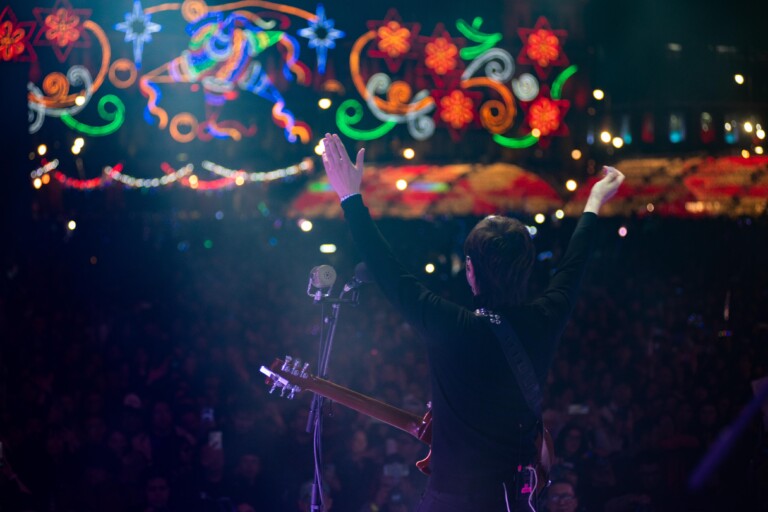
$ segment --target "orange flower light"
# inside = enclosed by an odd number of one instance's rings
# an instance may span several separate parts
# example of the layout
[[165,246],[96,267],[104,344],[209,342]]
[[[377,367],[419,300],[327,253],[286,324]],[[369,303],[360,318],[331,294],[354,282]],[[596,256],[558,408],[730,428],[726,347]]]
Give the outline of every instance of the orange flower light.
[[458,48],[453,44],[449,42],[446,38],[440,37],[434,41],[427,44],[425,50],[426,55],[425,62],[426,66],[439,75],[443,75],[456,68],[458,52]]
[[9,61],[15,57],[22,54],[25,47],[23,41],[26,32],[21,28],[15,27],[11,21],[4,21],[0,26],[0,57],[2,60]]
[[473,118],[473,101],[460,90],[454,90],[448,95],[444,97],[440,100],[440,108],[441,106],[440,118],[454,129],[460,130],[469,123]]
[[411,31],[404,27],[397,21],[392,20],[377,30],[377,34],[379,38],[378,49],[385,53],[391,58],[396,58],[409,51],[411,47],[410,41]]
[[557,60],[560,53],[560,44],[559,40],[551,31],[543,29],[539,29],[528,36],[527,56],[541,67],[546,67],[552,62]]
[[555,131],[560,127],[561,121],[561,115],[559,107],[554,102],[547,98],[541,98],[534,103],[530,108],[528,114],[528,122],[532,129],[536,129],[540,132],[540,136],[546,136]]
[[64,8],[59,8],[55,13],[50,15],[45,18],[45,37],[51,41],[55,41],[58,46],[64,47],[78,40],[80,36],[80,31],[78,27],[81,19],[71,11]]

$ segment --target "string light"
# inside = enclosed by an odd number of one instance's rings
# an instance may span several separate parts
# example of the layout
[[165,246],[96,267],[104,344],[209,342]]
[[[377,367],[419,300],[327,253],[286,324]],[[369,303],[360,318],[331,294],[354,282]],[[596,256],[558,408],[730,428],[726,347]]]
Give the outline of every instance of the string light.
[[568,179],[566,183],[566,189],[571,192],[574,192],[578,187],[578,185],[576,181],[572,179]]
[[596,100],[600,101],[604,99],[605,95],[603,90],[599,89],[595,89],[593,92],[593,96]]
[[39,156],[43,156],[46,154],[47,150],[47,146],[44,144],[40,144],[37,149],[37,150]]
[[614,137],[612,140],[612,144],[616,149],[623,147],[624,143],[624,141],[622,138],[618,137]]
[[735,74],[734,77],[734,81],[739,85],[743,85],[745,81],[745,79],[743,75],[741,74]]
[[322,98],[318,101],[318,105],[321,109],[325,110],[329,109],[332,105],[332,101],[328,98]]
[[621,226],[618,231],[618,235],[623,238],[627,236],[628,232],[627,228],[625,226]]
[[600,135],[600,137],[601,141],[607,144],[611,142],[612,138],[610,132],[606,131],[602,131]]
[[336,252],[337,248],[335,244],[322,244],[319,249],[321,253],[326,254],[332,254]]
[[72,154],[77,155],[79,155],[81,151],[82,148],[79,146],[74,145],[71,149]]
[[763,147],[761,146],[755,146],[754,150],[755,154],[759,155],[763,155],[764,151]]
[[555,217],[559,220],[561,220],[564,218],[565,214],[563,210],[562,209],[558,209],[555,213]]
[[410,160],[414,158],[415,156],[415,151],[411,148],[405,148],[402,153],[404,158]]
[[40,189],[42,186],[42,182],[41,178],[35,178],[33,181],[33,187],[36,189]]
[[741,156],[745,159],[747,159],[750,157],[750,153],[747,149],[743,149],[741,152]]
[[545,215],[541,213],[537,213],[534,217],[535,222],[538,224],[542,224],[544,223],[546,219]]
[[70,231],[74,231],[76,229],[77,225],[76,221],[72,220],[70,220],[67,225],[67,227]]
[[431,263],[429,263],[425,265],[425,269],[426,273],[431,274],[435,271],[435,265]]
[[408,186],[408,182],[404,179],[400,179],[396,181],[396,186],[397,190],[402,191],[406,190]]
[[582,153],[579,149],[575,149],[571,151],[571,156],[573,160],[577,160],[581,159],[582,155]]
[[323,140],[319,141],[317,145],[315,146],[314,151],[316,155],[321,156],[323,155],[325,150]]
[[301,231],[306,232],[310,232],[313,228],[313,223],[309,220],[305,219],[301,219],[298,221],[298,225]]
[[756,133],[757,138],[761,140],[765,139],[765,132],[764,130],[760,128],[761,129],[757,129],[755,135]]
[[751,122],[748,121],[743,123],[743,128],[746,133],[753,133],[751,132],[755,129],[754,128]]

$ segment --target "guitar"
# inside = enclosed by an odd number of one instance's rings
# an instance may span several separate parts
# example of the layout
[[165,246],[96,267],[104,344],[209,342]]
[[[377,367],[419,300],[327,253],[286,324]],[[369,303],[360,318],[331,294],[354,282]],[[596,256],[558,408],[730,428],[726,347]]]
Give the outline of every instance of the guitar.
[[[276,359],[270,367],[261,366],[260,370],[267,378],[267,384],[271,384],[270,394],[280,388],[280,395],[291,399],[304,390],[313,392],[406,432],[431,447],[432,433],[432,413],[430,408],[422,417],[346,388],[324,379],[316,377],[307,372],[310,363],[303,363],[299,360],[286,356],[285,360]],[[554,461],[554,451],[552,437],[546,429],[542,429],[536,439],[537,460],[533,467],[536,473],[535,485],[530,490],[536,494],[548,485],[548,476]],[[415,464],[423,474],[430,474],[431,449],[426,457]]]

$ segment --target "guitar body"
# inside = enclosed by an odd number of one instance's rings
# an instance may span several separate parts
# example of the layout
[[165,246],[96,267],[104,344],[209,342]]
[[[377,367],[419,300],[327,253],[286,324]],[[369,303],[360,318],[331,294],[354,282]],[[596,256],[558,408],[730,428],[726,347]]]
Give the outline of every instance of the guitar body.
[[[365,414],[406,432],[430,447],[432,440],[432,413],[431,408],[421,417],[325,380],[306,373],[307,364],[302,369],[299,361],[286,358],[286,362],[276,358],[270,368],[261,367],[261,372],[268,377],[267,383],[272,385],[274,389],[281,389],[281,395],[288,390],[290,399],[296,392],[307,390],[314,392],[361,413]],[[537,474],[536,488],[531,491],[537,494],[548,485],[548,479],[554,460],[554,446],[551,436],[547,430],[542,428],[535,441],[537,456],[533,466]],[[430,465],[431,449],[426,457],[416,463],[417,468],[427,476],[431,473]]]

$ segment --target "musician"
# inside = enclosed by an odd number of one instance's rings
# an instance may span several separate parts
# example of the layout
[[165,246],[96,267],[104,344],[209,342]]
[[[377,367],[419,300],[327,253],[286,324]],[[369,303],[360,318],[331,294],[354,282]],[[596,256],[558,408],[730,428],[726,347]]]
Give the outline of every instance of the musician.
[[558,340],[575,302],[579,286],[597,231],[597,214],[602,205],[615,194],[624,178],[618,170],[605,166],[603,178],[594,185],[565,255],[545,292],[532,302],[524,301],[527,283],[534,260],[534,247],[526,226],[514,219],[492,215],[480,221],[465,241],[466,276],[473,293],[477,309],[471,310],[441,298],[429,290],[395,258],[391,249],[372,220],[360,194],[364,149],[360,150],[353,165],[338,135],[325,134],[323,161],[330,183],[338,195],[353,237],[372,275],[386,296],[399,310],[426,342],[431,375],[433,425],[431,475],[418,512],[499,512],[505,510],[528,510],[530,494],[525,487],[535,485],[533,472],[525,469],[536,457],[534,444],[539,420],[528,408],[498,340],[490,326],[488,315],[499,315],[510,322],[530,360],[540,383],[545,383]]

